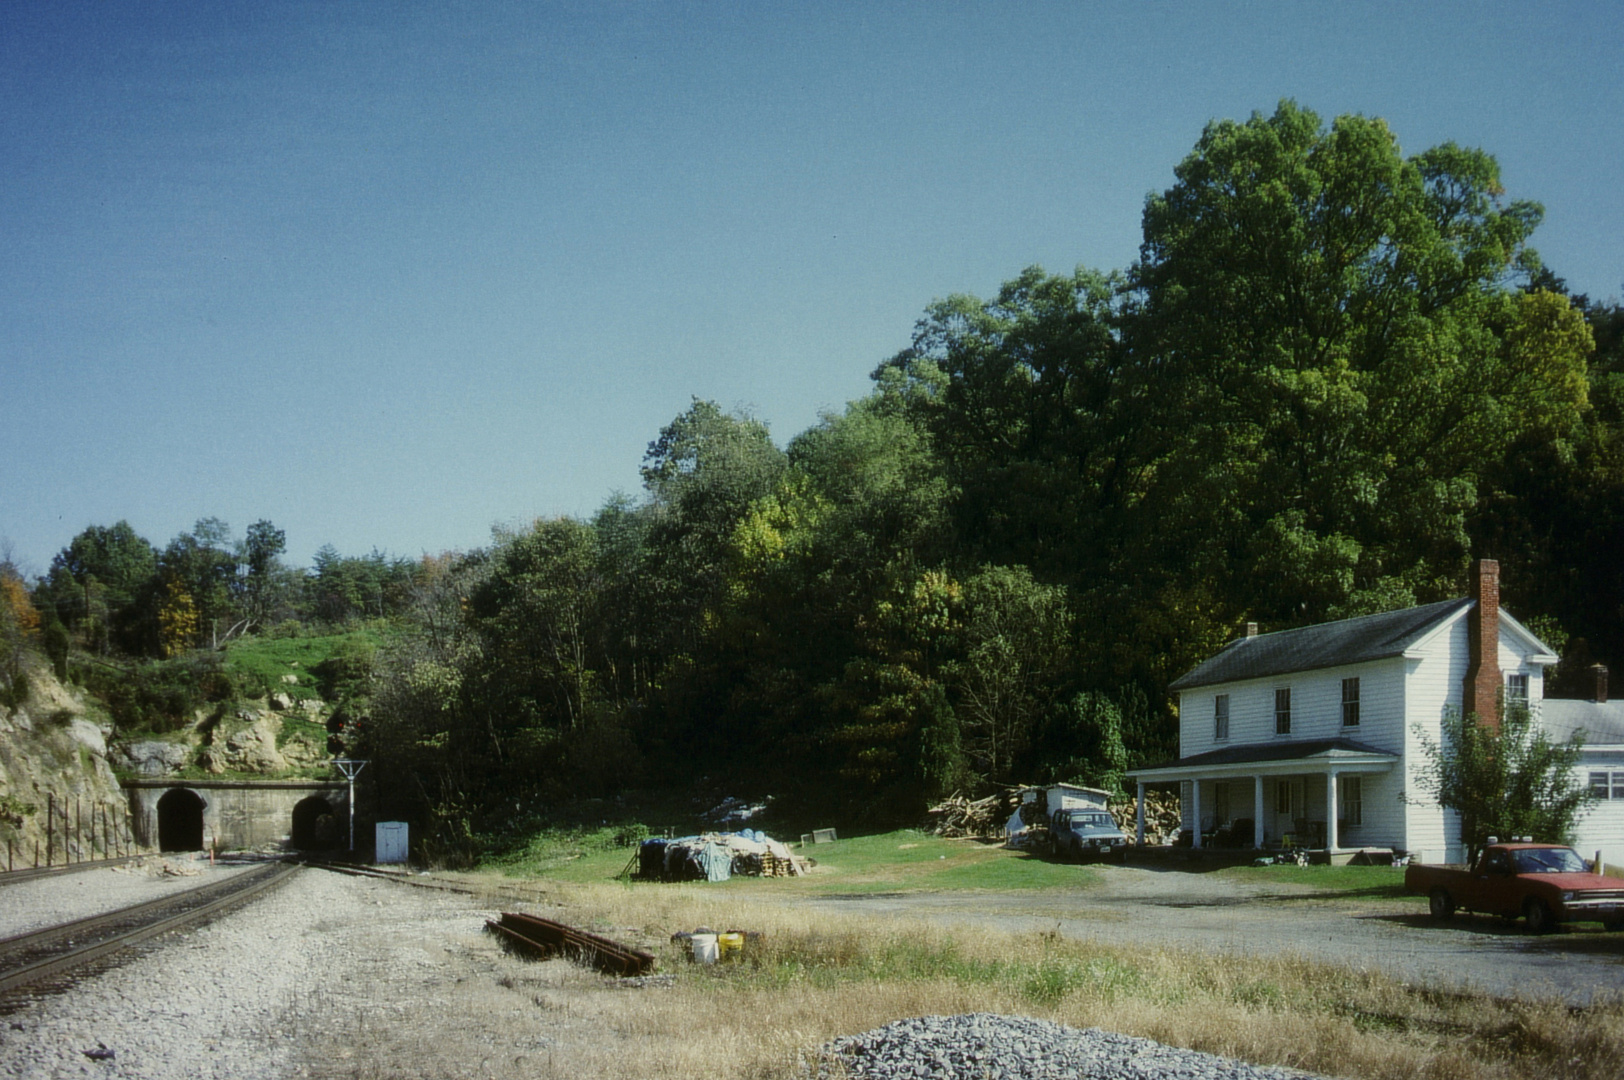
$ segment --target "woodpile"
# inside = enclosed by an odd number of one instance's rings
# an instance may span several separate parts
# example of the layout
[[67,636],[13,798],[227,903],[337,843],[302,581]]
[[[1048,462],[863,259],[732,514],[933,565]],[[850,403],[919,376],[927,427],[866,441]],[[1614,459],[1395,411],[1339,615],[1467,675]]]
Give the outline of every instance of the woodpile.
[[[929,809],[929,831],[942,837],[1002,838],[1006,824],[1021,804],[1022,787],[1009,787],[979,800],[956,793]],[[1172,844],[1178,837],[1181,829],[1181,809],[1178,793],[1170,791],[1146,790],[1145,844],[1150,845]],[[1135,836],[1136,805],[1132,795],[1120,800],[1110,800],[1108,808],[1122,830],[1131,838]],[[1042,801],[1040,792],[1039,801],[1030,805],[1028,825],[1041,827],[1045,824],[1040,806]]]
[[[1178,838],[1181,828],[1181,806],[1177,792],[1147,790],[1145,797],[1145,845],[1171,844]],[[1112,800],[1109,804],[1109,809],[1123,831],[1131,838],[1135,835],[1137,809],[1135,799],[1130,796],[1120,801]]]
[[969,838],[1002,837],[1005,825],[1020,803],[1020,788],[1008,788],[983,798],[972,800],[957,792],[927,810],[930,820],[929,831],[936,835],[951,838]]

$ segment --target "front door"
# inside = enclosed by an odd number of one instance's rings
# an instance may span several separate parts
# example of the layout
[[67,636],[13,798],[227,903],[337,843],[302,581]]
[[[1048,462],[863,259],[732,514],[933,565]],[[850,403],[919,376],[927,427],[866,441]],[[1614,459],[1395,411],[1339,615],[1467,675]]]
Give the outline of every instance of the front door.
[[1282,778],[1275,781],[1275,811],[1274,834],[1283,838],[1288,835],[1292,836],[1295,844],[1306,847],[1310,838],[1302,834],[1306,828],[1304,809],[1304,786],[1302,778]]

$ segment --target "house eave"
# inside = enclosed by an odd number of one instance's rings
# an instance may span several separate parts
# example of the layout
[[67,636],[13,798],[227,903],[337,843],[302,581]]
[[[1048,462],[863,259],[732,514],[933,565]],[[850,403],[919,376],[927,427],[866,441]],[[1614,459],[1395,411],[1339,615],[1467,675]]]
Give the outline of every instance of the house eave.
[[1331,768],[1346,772],[1375,773],[1391,771],[1398,763],[1396,758],[1385,755],[1348,755],[1290,759],[1282,761],[1242,762],[1212,765],[1170,766],[1155,769],[1131,770],[1123,774],[1139,782],[1156,783],[1193,779],[1257,776],[1281,776],[1324,772]]
[[[1266,743],[1209,751],[1165,764],[1128,771],[1126,775],[1140,782],[1155,783],[1195,778],[1256,775],[1265,776],[1287,775],[1336,769],[1342,771],[1387,772],[1400,762],[1398,754],[1366,746],[1342,744],[1295,754],[1290,744]],[[1247,757],[1249,750],[1258,756]]]

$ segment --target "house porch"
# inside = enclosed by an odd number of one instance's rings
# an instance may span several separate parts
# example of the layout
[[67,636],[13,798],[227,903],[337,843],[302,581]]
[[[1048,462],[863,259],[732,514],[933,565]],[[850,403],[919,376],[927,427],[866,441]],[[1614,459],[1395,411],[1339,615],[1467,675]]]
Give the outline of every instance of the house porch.
[[1402,814],[1395,820],[1390,808],[1398,806],[1398,787],[1402,782],[1398,756],[1345,740],[1329,740],[1322,743],[1274,743],[1251,747],[1235,747],[1129,773],[1137,783],[1136,836],[1144,844],[1144,794],[1148,784],[1180,784],[1182,814],[1194,848],[1214,846],[1250,848],[1301,847],[1336,852],[1366,846],[1402,847]]

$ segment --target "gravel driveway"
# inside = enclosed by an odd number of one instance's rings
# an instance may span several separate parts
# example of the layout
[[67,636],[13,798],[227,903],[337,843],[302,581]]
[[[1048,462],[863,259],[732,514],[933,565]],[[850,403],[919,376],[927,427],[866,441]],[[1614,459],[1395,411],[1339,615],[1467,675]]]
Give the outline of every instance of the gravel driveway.
[[1099,867],[1100,885],[1076,892],[926,893],[836,896],[806,901],[825,909],[926,918],[949,924],[972,924],[1020,931],[1055,930],[1069,937],[1112,944],[1164,945],[1243,954],[1292,952],[1447,988],[1470,987],[1501,996],[1558,994],[1575,1003],[1588,1003],[1594,996],[1624,993],[1624,934],[1566,927],[1558,933],[1538,938],[1493,919],[1463,915],[1439,925],[1426,918],[1424,898],[1402,901],[1344,896],[1318,897],[1312,886],[1243,881],[1215,873],[1107,865]]

